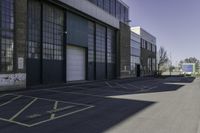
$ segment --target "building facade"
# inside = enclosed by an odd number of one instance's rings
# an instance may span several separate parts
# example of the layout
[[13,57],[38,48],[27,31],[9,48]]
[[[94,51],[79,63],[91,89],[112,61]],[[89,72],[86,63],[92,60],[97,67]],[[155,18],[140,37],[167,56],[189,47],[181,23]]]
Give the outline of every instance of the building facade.
[[1,88],[20,87],[18,88],[31,87],[37,85],[44,85],[66,83],[73,81],[88,80],[102,80],[119,78],[127,74],[120,71],[126,65],[127,61],[124,52],[130,48],[126,47],[130,44],[130,28],[128,24],[128,6],[119,0],[56,0],[58,1],[50,0],[4,0],[0,2],[0,18],[1,24],[0,49],[1,53],[0,58],[0,84]]
[[141,57],[141,53],[140,36],[132,31],[131,32],[131,57],[130,55],[131,59],[130,63],[131,67],[131,77],[140,77],[141,75],[141,65],[140,61]]
[[156,42],[156,38],[152,35],[140,27],[133,27],[131,28],[132,32],[133,32],[139,35],[140,37],[141,54],[140,60],[141,68],[141,75],[144,76],[151,76],[155,74],[156,70],[156,55],[157,51]]

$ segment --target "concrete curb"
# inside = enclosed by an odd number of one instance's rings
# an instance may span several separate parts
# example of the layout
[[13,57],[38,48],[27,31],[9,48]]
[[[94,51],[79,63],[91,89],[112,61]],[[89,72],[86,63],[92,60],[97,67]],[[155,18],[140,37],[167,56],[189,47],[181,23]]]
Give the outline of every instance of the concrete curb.
[[200,133],[200,122],[199,120],[197,131],[197,133]]

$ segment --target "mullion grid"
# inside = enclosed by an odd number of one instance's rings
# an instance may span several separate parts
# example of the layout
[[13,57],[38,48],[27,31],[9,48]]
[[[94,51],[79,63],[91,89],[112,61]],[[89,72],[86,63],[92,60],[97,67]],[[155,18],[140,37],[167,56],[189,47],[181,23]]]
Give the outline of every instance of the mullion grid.
[[28,32],[29,36],[28,34],[28,58],[31,59],[39,59],[40,55],[40,50],[41,46],[40,48],[41,40],[41,14],[40,16],[41,10],[41,6],[39,1],[29,1],[29,10],[28,15],[29,13],[28,24],[28,28],[29,26]]
[[[45,5],[45,9],[44,14],[46,16],[44,21],[43,24],[44,29],[43,34],[43,58],[49,60],[63,60],[63,55],[62,57],[63,49],[62,45],[63,43],[63,36],[64,20],[64,13],[58,9],[55,8],[47,5]],[[52,14],[49,14],[50,13]]]
[[98,25],[96,31],[96,62],[101,63],[105,63],[105,42],[106,44],[105,39],[106,39],[105,32],[106,29],[103,27]]
[[88,34],[88,62],[94,62],[94,42],[95,44],[94,39],[94,23],[90,22],[88,24],[89,33]]
[[13,4],[13,0],[8,0],[4,1],[0,1],[1,11],[0,10],[1,16],[1,33],[0,37],[1,43],[1,52],[0,56],[1,60],[0,61],[1,69],[0,71],[3,72],[9,72],[13,71],[13,53],[14,41],[13,37],[14,25],[14,21]]
[[107,31],[107,59],[108,63],[112,63],[113,65],[115,62],[115,35],[113,30],[109,29]]

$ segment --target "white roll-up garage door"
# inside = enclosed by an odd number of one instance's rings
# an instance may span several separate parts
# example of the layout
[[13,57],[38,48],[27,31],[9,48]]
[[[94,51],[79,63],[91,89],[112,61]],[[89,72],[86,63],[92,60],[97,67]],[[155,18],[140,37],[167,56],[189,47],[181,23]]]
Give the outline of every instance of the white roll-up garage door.
[[67,72],[66,70],[67,74],[67,81],[72,81],[85,80],[85,66],[86,68],[85,63],[85,49],[80,47],[72,46],[67,46]]

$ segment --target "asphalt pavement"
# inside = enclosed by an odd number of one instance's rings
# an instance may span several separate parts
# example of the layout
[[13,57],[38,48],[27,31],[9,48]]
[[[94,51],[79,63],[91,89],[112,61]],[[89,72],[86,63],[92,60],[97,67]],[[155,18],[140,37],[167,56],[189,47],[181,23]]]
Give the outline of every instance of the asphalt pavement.
[[130,80],[119,80],[89,83],[58,87],[52,88],[34,89],[26,91],[16,91],[16,92],[0,94],[0,133],[34,133],[38,132],[49,133],[200,133],[200,79],[196,79],[191,77],[170,77],[165,79],[158,79],[154,78],[150,79],[136,81]]

